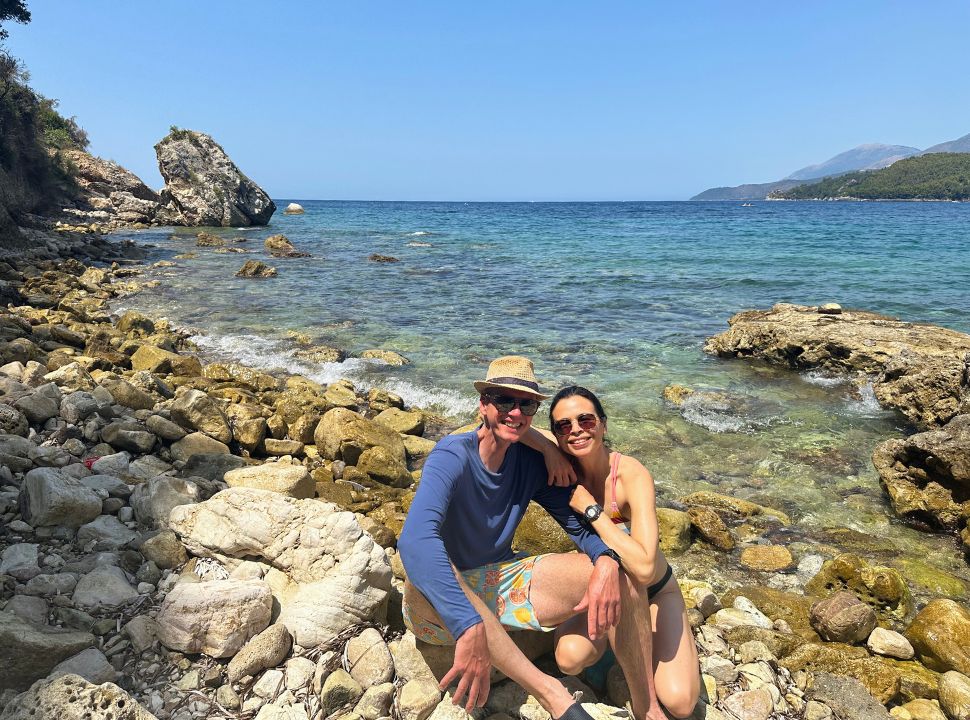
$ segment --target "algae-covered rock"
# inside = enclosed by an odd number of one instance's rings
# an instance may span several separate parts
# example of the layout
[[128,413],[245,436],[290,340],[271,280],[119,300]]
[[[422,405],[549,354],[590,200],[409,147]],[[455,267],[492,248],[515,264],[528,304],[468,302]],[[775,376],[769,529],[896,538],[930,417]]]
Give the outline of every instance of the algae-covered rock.
[[357,413],[345,408],[336,407],[326,413],[321,420],[314,433],[314,441],[321,456],[329,460],[338,459],[354,466],[363,452],[370,447],[383,446],[394,456],[404,464],[406,456],[403,442],[399,434],[385,426],[366,419]]
[[715,511],[707,507],[691,507],[687,512],[692,525],[702,539],[722,550],[730,550],[735,546],[735,542],[728,528]]
[[903,661],[885,657],[873,657],[877,660],[890,668],[900,676],[900,689],[899,698],[904,701],[920,698],[934,699],[938,697],[938,688],[941,677],[940,673],[931,670],[915,660]]
[[667,554],[683,552],[689,548],[691,543],[691,523],[689,515],[685,512],[669,508],[657,508],[656,512],[659,528],[659,543],[662,550]]
[[818,574],[806,584],[805,591],[820,596],[826,596],[842,590],[848,590],[856,594],[859,599],[868,604],[882,617],[905,618],[912,609],[909,588],[898,571],[892,568],[880,566],[872,566],[858,556],[851,554],[844,554],[824,563]]
[[681,502],[689,506],[704,506],[720,510],[729,511],[743,517],[748,517],[764,515],[775,518],[785,525],[791,524],[790,519],[784,512],[748,501],[709,491],[700,491],[681,498]]
[[746,597],[753,602],[759,610],[773,620],[783,620],[788,623],[794,633],[808,640],[818,640],[818,635],[811,626],[809,619],[811,608],[819,598],[796,593],[792,593],[764,586],[744,586],[727,591],[721,598],[721,603],[726,607],[732,606],[737,597]]
[[884,704],[894,699],[899,693],[901,685],[900,674],[893,668],[868,655],[864,649],[838,643],[805,643],[787,656],[779,659],[779,664],[792,672],[804,670],[814,673],[821,671],[855,678],[860,681],[875,698]]
[[513,546],[516,550],[530,554],[568,552],[576,549],[575,545],[557,522],[542,508],[534,502],[530,502],[526,512],[515,533],[513,541]]
[[955,670],[966,675],[970,673],[970,610],[954,601],[947,599],[936,599],[927,604],[916,616],[904,634],[913,646],[919,658],[927,667],[940,672]]
[[398,488],[405,488],[410,486],[413,480],[402,459],[385,446],[379,445],[365,449],[358,459],[357,466],[359,470],[366,473],[372,479],[382,484]]

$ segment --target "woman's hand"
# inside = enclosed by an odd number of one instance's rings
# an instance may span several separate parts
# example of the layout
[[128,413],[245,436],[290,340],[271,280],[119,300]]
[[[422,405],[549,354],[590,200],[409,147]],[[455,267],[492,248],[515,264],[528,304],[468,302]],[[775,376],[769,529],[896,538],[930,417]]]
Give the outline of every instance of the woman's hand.
[[570,508],[576,512],[582,513],[591,505],[596,504],[596,500],[587,489],[587,488],[580,484],[575,487],[570,500]]
[[575,484],[578,479],[572,464],[568,458],[559,450],[558,446],[551,445],[542,451],[548,475],[548,479],[547,484],[551,486],[568,487]]

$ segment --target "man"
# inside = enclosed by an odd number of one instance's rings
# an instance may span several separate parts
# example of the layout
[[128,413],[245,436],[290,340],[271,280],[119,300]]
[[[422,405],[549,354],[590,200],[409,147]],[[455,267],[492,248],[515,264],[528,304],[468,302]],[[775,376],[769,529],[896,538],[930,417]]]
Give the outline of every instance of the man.
[[[583,720],[590,717],[557,679],[540,671],[518,649],[505,628],[547,630],[582,612],[587,612],[590,638],[611,635],[622,667],[646,671],[650,664],[648,639],[646,656],[637,646],[640,628],[650,628],[649,608],[641,594],[623,592],[630,584],[620,578],[618,557],[569,510],[570,488],[549,485],[542,455],[518,443],[529,429],[542,399],[530,360],[510,355],[491,362],[484,382],[475,382],[483,424],[475,431],[443,438],[429,456],[397,547],[409,578],[404,595],[404,620],[419,639],[436,644],[456,644],[454,665],[439,683],[442,689],[459,680],[453,701],[458,705],[465,696],[467,712],[487,701],[491,665],[531,693],[554,719]],[[538,502],[559,522],[583,552],[518,558],[511,550],[512,537],[531,500]]]

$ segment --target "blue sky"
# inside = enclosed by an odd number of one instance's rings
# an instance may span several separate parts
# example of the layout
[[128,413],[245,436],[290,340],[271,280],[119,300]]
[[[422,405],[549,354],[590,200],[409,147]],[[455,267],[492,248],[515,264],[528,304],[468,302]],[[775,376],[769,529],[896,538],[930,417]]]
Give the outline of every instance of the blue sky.
[[9,24],[8,48],[28,66],[35,90],[55,99],[88,130],[94,153],[120,162],[155,187],[161,186],[152,146],[174,125],[209,132],[247,174],[276,198],[422,200],[677,200],[715,185],[770,181],[862,143],[879,142],[925,147],[970,133],[970,90],[966,77],[966,38],[970,36],[970,3],[964,2],[643,2],[307,2],[185,1],[27,0],[34,19],[28,26]]

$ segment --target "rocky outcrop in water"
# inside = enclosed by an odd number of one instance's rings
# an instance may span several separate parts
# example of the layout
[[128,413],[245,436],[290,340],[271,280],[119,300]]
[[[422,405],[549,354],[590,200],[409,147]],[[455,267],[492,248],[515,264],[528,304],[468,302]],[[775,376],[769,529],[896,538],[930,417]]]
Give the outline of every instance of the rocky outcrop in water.
[[166,184],[160,195],[164,215],[170,224],[193,226],[237,226],[266,225],[276,209],[275,204],[263,190],[239,170],[218,143],[204,133],[173,128],[172,132],[155,146],[160,172]]
[[970,336],[941,327],[906,322],[866,311],[842,311],[838,306],[823,308],[779,303],[766,311],[754,310],[738,313],[729,320],[730,329],[709,339],[704,351],[725,358],[751,358],[800,370],[819,369],[835,374],[853,374],[871,378],[876,397],[883,406],[899,410],[916,428],[925,429],[941,426],[961,412],[970,412]]

